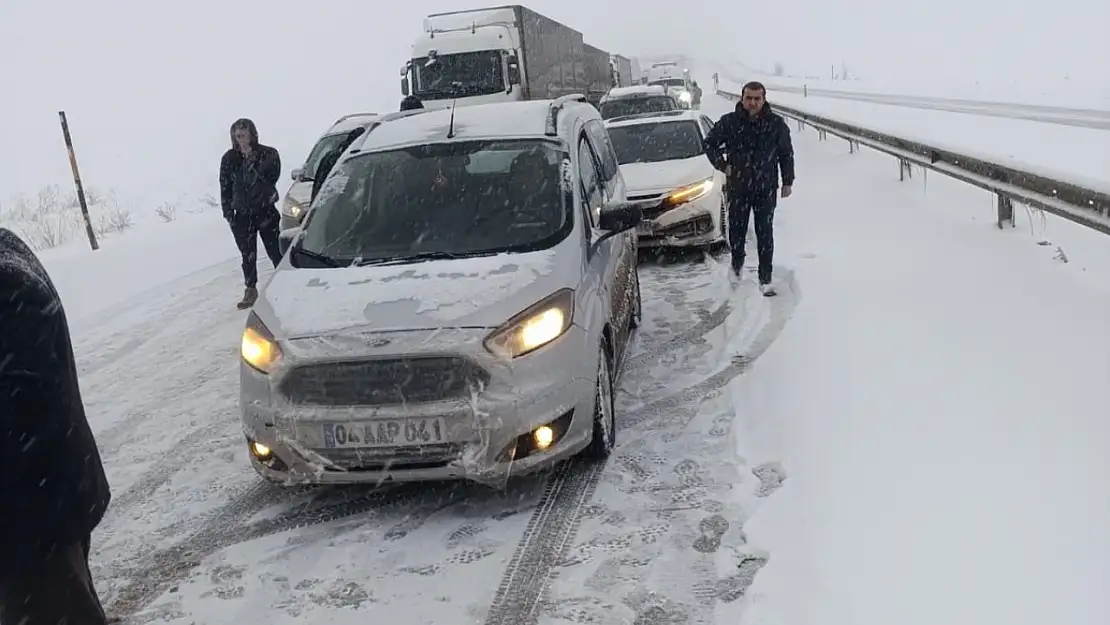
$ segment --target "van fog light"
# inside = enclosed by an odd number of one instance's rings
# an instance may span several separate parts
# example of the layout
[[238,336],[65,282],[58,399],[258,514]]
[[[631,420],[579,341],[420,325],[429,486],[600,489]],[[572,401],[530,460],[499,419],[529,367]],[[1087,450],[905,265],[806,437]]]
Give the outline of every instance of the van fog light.
[[257,442],[250,442],[250,451],[254,457],[263,462],[269,460],[272,456],[272,450],[267,446]]
[[533,439],[536,449],[541,450],[547,449],[554,442],[555,434],[551,427],[544,425],[533,431]]

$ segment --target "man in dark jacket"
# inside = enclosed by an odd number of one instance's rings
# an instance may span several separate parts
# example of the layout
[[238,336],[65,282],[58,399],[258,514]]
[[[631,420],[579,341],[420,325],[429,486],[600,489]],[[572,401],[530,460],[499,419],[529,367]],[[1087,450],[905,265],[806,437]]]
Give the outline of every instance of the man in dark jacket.
[[360,127],[349,132],[339,144],[322,157],[313,176],[313,181],[310,199],[314,200],[327,177],[344,152],[348,149],[353,142],[365,132],[366,128]]
[[96,444],[84,412],[66,317],[59,296],[43,266],[27,245],[10,231],[0,228],[0,623],[99,625],[107,622],[92,582],[88,561],[91,532],[100,522],[110,502],[110,490]]
[[237,307],[241,309],[251,308],[257,298],[257,238],[261,238],[265,249],[275,268],[282,256],[279,244],[280,215],[276,206],[279,197],[276,185],[281,173],[281,162],[277,149],[259,143],[256,126],[251,120],[243,118],[233,123],[230,130],[232,147],[222,156],[219,173],[222,211],[230,226],[242,258],[242,267],[245,283],[245,293]]
[[788,126],[783,118],[772,111],[766,100],[766,89],[759,82],[750,82],[742,89],[742,98],[734,112],[723,115],[706,136],[704,146],[707,156],[715,168],[726,173],[729,235],[733,272],[740,278],[745,258],[745,243],[750,217],[754,214],[759,264],[758,275],[761,291],[768,296],[776,294],[772,285],[772,268],[774,245],[773,222],[779,188],[779,172],[782,178],[781,196],[785,198],[791,195],[795,177],[793,149]]

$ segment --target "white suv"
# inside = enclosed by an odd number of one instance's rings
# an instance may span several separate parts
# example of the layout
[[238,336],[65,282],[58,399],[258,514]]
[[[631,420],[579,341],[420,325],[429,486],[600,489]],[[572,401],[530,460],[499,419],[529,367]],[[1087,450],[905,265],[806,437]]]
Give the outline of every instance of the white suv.
[[322,158],[342,141],[349,132],[359,127],[366,128],[380,116],[375,113],[353,113],[339,118],[318,140],[302,165],[291,172],[293,183],[286,192],[281,210],[281,229],[294,228],[300,224],[310,203],[313,177]]

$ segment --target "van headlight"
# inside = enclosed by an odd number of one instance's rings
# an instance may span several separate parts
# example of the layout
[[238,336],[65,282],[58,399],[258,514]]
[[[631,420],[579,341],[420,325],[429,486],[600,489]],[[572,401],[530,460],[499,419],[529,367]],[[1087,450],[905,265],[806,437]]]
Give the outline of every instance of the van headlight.
[[543,299],[512,318],[486,338],[485,345],[488,350],[496,355],[509,358],[516,358],[532,352],[552,342],[564,334],[572,325],[574,306],[574,291],[570,289],[563,289]]
[[692,99],[692,94],[688,91],[682,91],[678,96],[681,101],[685,103],[690,103]]
[[248,365],[262,373],[269,374],[281,360],[282,352],[274,336],[262,322],[258,316],[252,311],[249,316],[241,340],[241,356]]
[[714,188],[714,179],[711,177],[697,183],[683,187],[674,191],[667,196],[665,201],[667,205],[672,207],[677,206],[697,200],[707,195]]

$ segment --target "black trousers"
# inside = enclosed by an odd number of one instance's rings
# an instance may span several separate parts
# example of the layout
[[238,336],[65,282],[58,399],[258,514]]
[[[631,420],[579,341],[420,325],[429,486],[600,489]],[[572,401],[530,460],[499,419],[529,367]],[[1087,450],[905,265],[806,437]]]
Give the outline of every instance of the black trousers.
[[0,625],[107,625],[107,619],[94,587],[88,563],[89,538],[58,549],[48,557],[27,562],[0,576]]
[[768,192],[750,193],[742,193],[728,192],[729,245],[733,270],[739,275],[745,262],[745,243],[750,222],[753,216],[757,245],[757,252],[759,261],[758,276],[760,283],[770,283],[772,276],[774,245],[773,219],[777,204],[777,189],[773,189]]
[[257,238],[261,239],[267,254],[275,267],[282,258],[279,241],[280,215],[276,208],[268,207],[258,212],[234,216],[229,223],[242,258],[242,268],[245,286],[249,288],[255,288],[258,282],[257,265]]

